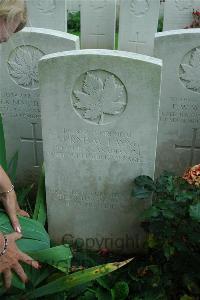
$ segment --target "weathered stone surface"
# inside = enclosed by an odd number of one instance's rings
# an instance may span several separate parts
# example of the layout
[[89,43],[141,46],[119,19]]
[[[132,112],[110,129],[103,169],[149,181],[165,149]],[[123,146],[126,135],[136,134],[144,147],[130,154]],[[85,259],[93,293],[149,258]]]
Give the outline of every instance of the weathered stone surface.
[[120,11],[119,36],[119,50],[125,50],[138,53],[145,54],[153,56],[154,47],[154,43],[155,33],[157,32],[158,16],[159,18],[160,0],[121,0]]
[[[161,61],[150,57],[125,52],[105,50],[83,50],[47,56],[41,60],[39,67],[41,87],[42,115],[46,181],[49,230],[52,238],[56,241],[60,241],[64,237],[66,241],[72,240],[75,244],[78,238],[82,238],[83,247],[94,249],[105,247],[124,252],[137,251],[143,239],[143,232],[139,225],[140,214],[150,201],[139,201],[132,198],[131,193],[133,181],[136,176],[143,174],[153,177],[154,173],[160,84]],[[55,79],[55,86],[51,81]]]
[[192,15],[193,9],[196,10],[200,10],[200,4],[199,0],[165,0],[164,9],[164,15],[163,30],[166,30],[183,29],[191,24],[192,20],[193,20]]
[[1,54],[0,92],[1,90],[0,112],[3,118],[5,133],[8,161],[9,161],[16,151],[19,151],[19,157],[17,178],[19,184],[23,184],[34,181],[38,172],[39,167],[43,159],[42,150],[42,145],[40,111],[38,68],[38,61],[43,55],[64,50],[70,50],[79,48],[78,38],[69,34],[47,29],[27,28],[21,32],[16,34],[6,43],[2,44]]
[[160,118],[158,134],[158,144],[156,169],[158,173],[164,170],[172,171],[181,175],[186,168],[199,162],[200,152],[200,101],[199,103],[200,94],[200,29],[195,29],[191,30],[187,29],[161,33],[156,35],[155,46],[155,56],[163,59],[163,72],[161,89]]
[[27,2],[26,0],[28,20],[27,25],[27,26],[40,28],[44,28],[63,31],[67,33],[67,0],[28,0]]
[[81,3],[81,48],[84,49],[114,49],[115,37],[116,10],[116,0],[83,0]]

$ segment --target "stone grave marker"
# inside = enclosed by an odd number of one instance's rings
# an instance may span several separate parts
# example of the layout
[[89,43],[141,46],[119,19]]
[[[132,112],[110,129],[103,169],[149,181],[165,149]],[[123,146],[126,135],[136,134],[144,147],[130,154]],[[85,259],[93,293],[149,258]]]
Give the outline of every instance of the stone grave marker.
[[99,49],[114,49],[115,39],[115,34],[116,12],[116,0],[83,0],[81,3],[81,48],[84,49],[90,48]]
[[118,50],[124,50],[153,56],[154,42],[155,34],[157,31],[158,20],[159,14],[160,4],[160,0],[121,0],[120,11],[119,34],[119,43]]
[[16,34],[7,42],[2,44],[1,55],[0,91],[1,91],[0,112],[3,118],[5,133],[8,161],[12,158],[15,152],[19,150],[19,155],[18,170],[17,174],[18,184],[23,185],[36,179],[39,167],[43,159],[42,150],[41,123],[38,76],[38,61],[43,55],[64,50],[70,50],[79,48],[78,38],[69,34],[57,31],[45,29],[31,28],[26,27],[23,31]]
[[174,172],[181,175],[186,168],[199,163],[200,153],[200,67],[200,29],[187,29],[185,30],[179,30],[160,33],[156,35],[155,44],[155,56],[163,59],[163,70],[161,90],[160,111],[160,118],[158,134],[158,143],[156,169],[157,173],[166,170]]
[[63,31],[67,33],[67,8],[66,1],[68,0],[28,0],[27,2],[26,0],[27,8],[27,13],[28,19],[27,26],[40,28],[44,28]]
[[200,1],[198,0],[165,0],[164,9],[164,14],[163,31],[169,30],[182,29],[183,29],[191,24],[193,20],[192,14],[193,10],[200,10]]
[[[63,239],[67,242],[72,242],[74,246],[80,237],[84,248],[96,249],[105,247],[123,252],[136,251],[141,247],[144,236],[139,224],[141,211],[150,204],[150,200],[141,202],[131,197],[131,193],[134,177],[143,174],[153,177],[155,160],[160,84],[161,61],[156,59],[132,53],[107,50],[81,50],[46,56],[40,62],[39,68],[42,108],[42,121],[44,144],[44,151],[49,228],[51,237],[57,242]],[[55,79],[55,87],[50,83]]]

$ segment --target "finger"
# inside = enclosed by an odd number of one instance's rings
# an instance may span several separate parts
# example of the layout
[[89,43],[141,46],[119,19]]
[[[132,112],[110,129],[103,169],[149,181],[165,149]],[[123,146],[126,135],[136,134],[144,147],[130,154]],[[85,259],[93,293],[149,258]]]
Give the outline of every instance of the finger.
[[22,235],[22,234],[16,232],[12,232],[14,233],[9,234],[9,237],[15,241],[21,239]]
[[28,278],[23,269],[19,263],[16,263],[18,264],[12,266],[12,268],[15,272],[20,278],[22,281],[22,282],[26,283],[28,280]]
[[30,218],[30,215],[28,214],[29,213],[23,210],[20,209],[16,212],[21,216],[22,216]]
[[12,279],[12,274],[10,269],[6,269],[3,273],[4,281],[5,288],[8,289],[10,288]]
[[18,203],[16,199],[16,209],[18,214],[25,217],[30,217],[30,215],[25,211],[21,209],[20,208]]
[[5,201],[4,203],[5,209],[11,221],[13,227],[16,232],[21,233],[21,227],[18,220],[16,213],[16,208],[15,203],[13,203],[10,201]]
[[40,266],[39,262],[38,262],[26,254],[20,251],[20,261],[22,261],[30,265],[36,269],[39,269],[40,267]]

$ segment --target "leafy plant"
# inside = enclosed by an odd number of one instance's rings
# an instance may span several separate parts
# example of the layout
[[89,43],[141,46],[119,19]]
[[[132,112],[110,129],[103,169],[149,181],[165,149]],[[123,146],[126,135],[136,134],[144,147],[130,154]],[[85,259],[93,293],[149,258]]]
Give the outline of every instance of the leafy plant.
[[[200,299],[200,275],[199,271],[200,259],[200,187],[192,185],[182,178],[166,173],[165,173],[154,182],[150,177],[144,176],[137,177],[134,182],[132,194],[140,201],[152,196],[152,205],[144,212],[143,217],[142,225],[147,234],[147,238],[144,245],[146,252],[135,255],[134,263],[129,264],[126,268],[99,279],[85,289],[76,299],[80,300],[85,299],[107,299],[111,300],[118,299],[143,300],[196,300]],[[68,299],[73,299],[70,295]]]
[[69,33],[80,32],[80,12],[72,12],[68,13],[68,31]]

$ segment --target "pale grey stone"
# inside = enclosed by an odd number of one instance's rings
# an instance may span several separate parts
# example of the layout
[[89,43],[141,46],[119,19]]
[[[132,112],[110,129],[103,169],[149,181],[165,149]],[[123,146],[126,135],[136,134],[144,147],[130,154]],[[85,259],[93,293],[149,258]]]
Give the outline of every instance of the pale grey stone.
[[164,16],[163,29],[164,31],[169,30],[179,29],[183,29],[191,24],[193,19],[192,16],[193,9],[196,10],[200,10],[200,1],[198,0],[165,0],[164,9]]
[[27,9],[27,13],[28,19],[27,26],[40,28],[44,28],[63,31],[67,33],[67,7],[66,2],[68,0],[28,0],[27,2],[26,0]]
[[[71,239],[75,242],[79,238],[84,239],[84,248],[88,248],[86,243],[89,239],[92,250],[104,247],[111,248],[122,252],[137,251],[143,240],[144,234],[139,224],[142,210],[150,204],[150,200],[137,200],[132,198],[131,193],[134,178],[139,175],[148,175],[153,177],[154,173],[159,102],[161,61],[147,56],[125,52],[106,50],[83,50],[49,55],[42,58],[39,65],[42,111],[47,200],[49,232],[53,240],[60,242],[64,236],[65,242]],[[118,247],[117,242],[125,244]],[[51,85],[54,79],[55,85]]]
[[158,174],[164,170],[170,171],[181,175],[186,168],[199,163],[200,151],[200,79],[200,29],[188,29],[186,30],[181,30],[164,32],[156,35],[155,44],[155,56],[163,60],[163,72],[161,89],[160,112],[160,118],[158,134],[158,144],[156,169]]
[[121,0],[120,12],[119,35],[119,50],[124,50],[144,54],[153,56],[154,42],[155,34],[157,31],[158,18],[159,16],[160,0]]
[[114,49],[115,37],[116,10],[116,0],[82,0],[81,3],[81,48],[84,49]]
[[0,105],[0,112],[3,118],[5,133],[7,153],[8,162],[17,150],[19,152],[19,157],[17,177],[19,185],[29,182],[35,181],[37,175],[42,161],[42,141],[41,132],[40,109],[38,78],[38,61],[43,55],[64,50],[79,49],[78,37],[61,32],[47,29],[29,28],[25,28],[23,31],[16,34],[6,43],[2,44],[0,83],[1,98]]

